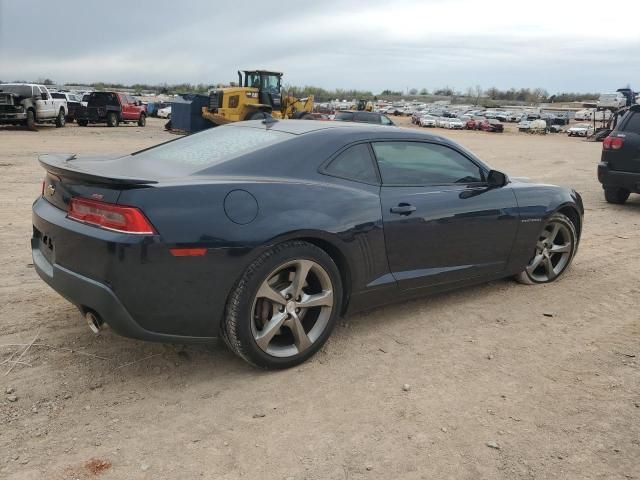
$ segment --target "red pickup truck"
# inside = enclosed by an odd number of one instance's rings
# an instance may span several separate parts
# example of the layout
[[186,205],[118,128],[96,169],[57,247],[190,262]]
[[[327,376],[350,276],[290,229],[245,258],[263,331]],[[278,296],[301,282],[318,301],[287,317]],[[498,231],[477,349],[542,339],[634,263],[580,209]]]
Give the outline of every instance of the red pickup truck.
[[139,126],[144,127],[146,124],[146,107],[126,93],[105,91],[90,92],[87,102],[87,106],[78,110],[76,114],[78,125],[82,126],[86,126],[90,123],[105,123],[110,127],[116,127],[121,123],[137,122]]

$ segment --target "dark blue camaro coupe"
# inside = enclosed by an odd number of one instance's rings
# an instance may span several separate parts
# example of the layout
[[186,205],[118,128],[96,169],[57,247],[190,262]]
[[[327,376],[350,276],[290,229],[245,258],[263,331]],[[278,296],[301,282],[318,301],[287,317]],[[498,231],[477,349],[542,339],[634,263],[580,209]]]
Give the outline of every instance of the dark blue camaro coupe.
[[552,282],[565,272],[578,249],[584,209],[579,194],[569,188],[518,181],[488,167],[467,150],[449,140],[415,130],[337,122],[266,120],[226,125],[118,158],[77,158],[73,155],[45,155],[39,159],[46,172],[42,194],[34,203],[32,249],[35,268],[44,281],[79,308],[95,331],[105,322],[115,331],[125,336],[154,341],[209,342],[221,335],[233,352],[256,366],[278,368],[293,367],[313,355],[327,340],[339,316],[394,301],[508,276],[529,284]]

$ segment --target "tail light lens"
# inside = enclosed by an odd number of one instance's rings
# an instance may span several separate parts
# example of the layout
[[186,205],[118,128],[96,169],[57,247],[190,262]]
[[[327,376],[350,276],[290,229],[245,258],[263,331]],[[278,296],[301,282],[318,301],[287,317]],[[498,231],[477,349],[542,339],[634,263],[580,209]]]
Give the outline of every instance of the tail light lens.
[[607,136],[603,141],[603,149],[606,150],[619,150],[623,147],[624,143],[624,138],[622,137],[615,137]]
[[135,207],[124,206],[103,202],[81,198],[73,198],[70,203],[67,217],[74,220],[108,230],[124,233],[135,234],[156,234],[156,231],[149,221],[139,209]]

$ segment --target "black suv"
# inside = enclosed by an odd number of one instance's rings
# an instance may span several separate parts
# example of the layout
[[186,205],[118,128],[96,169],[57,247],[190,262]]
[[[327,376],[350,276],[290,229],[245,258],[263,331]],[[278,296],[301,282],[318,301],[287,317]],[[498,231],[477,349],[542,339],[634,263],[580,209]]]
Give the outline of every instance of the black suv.
[[631,193],[640,193],[640,104],[631,107],[608,137],[603,140],[603,148],[601,160],[598,166],[598,179],[603,186],[607,202],[621,204],[625,202]]
[[361,111],[340,111],[335,114],[334,120],[341,121],[377,124],[381,125],[394,126],[394,122],[385,115],[380,113]]

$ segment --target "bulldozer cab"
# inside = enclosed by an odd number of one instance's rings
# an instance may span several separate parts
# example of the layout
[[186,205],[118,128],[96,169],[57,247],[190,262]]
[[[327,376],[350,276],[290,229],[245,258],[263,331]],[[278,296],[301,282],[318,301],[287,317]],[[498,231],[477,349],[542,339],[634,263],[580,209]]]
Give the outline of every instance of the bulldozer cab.
[[240,84],[245,87],[254,88],[258,88],[258,99],[260,104],[270,105],[275,110],[281,110],[281,83],[282,73],[257,70],[253,71],[248,71],[238,72]]

